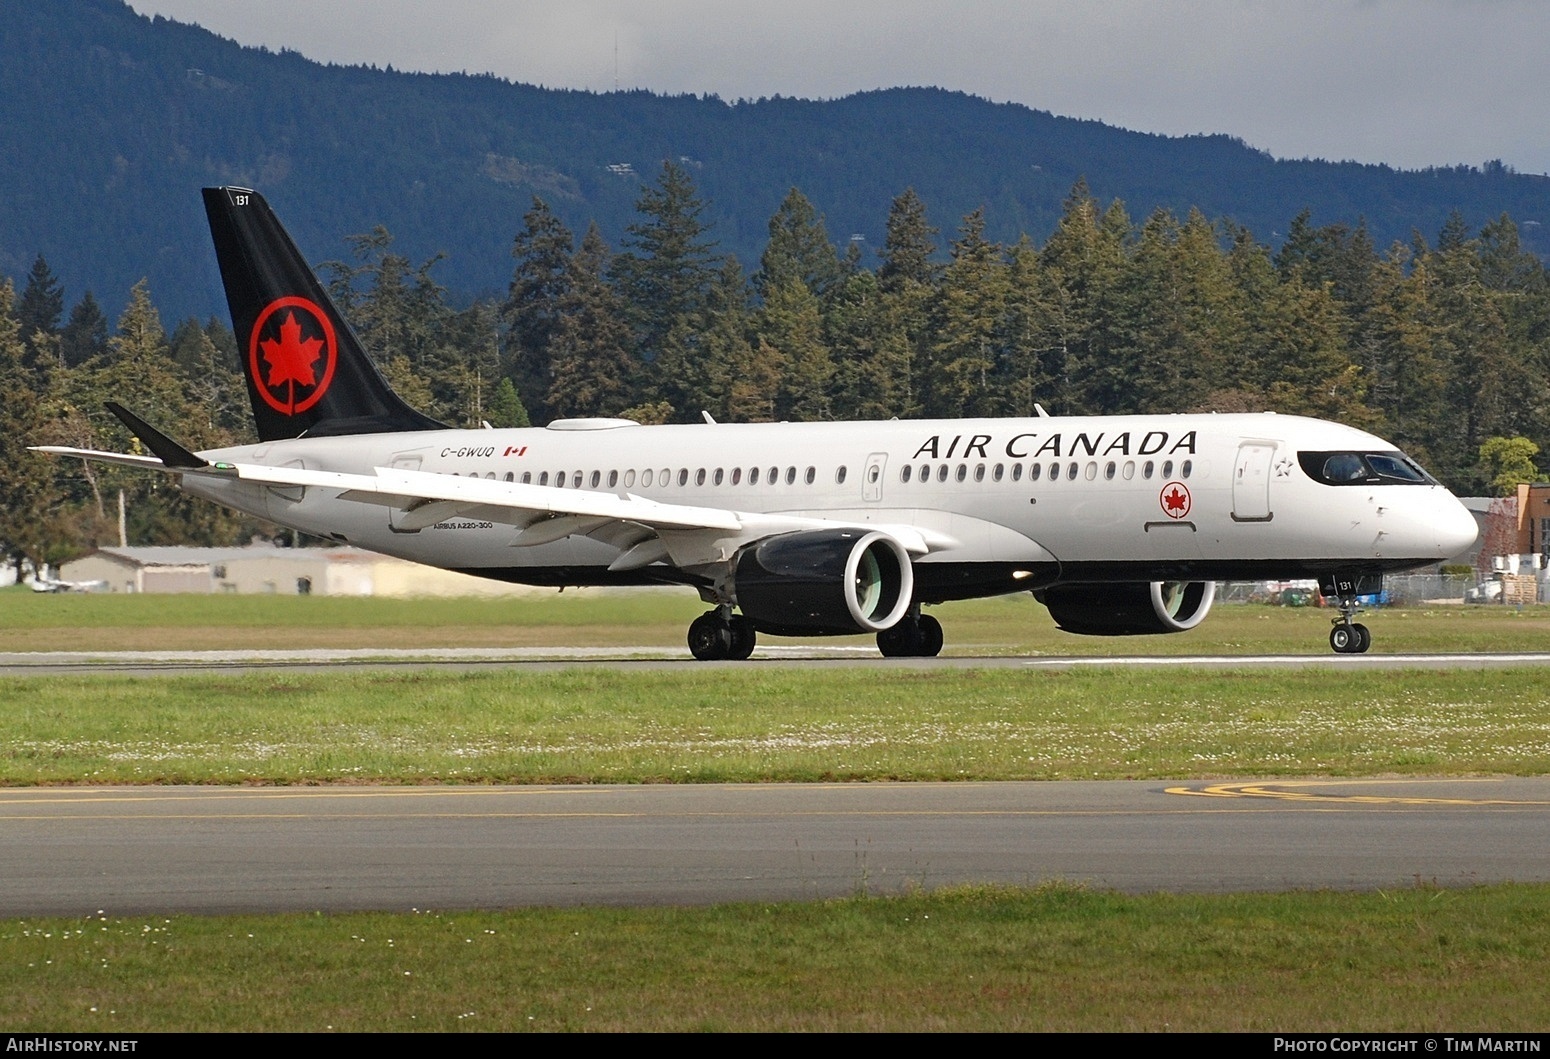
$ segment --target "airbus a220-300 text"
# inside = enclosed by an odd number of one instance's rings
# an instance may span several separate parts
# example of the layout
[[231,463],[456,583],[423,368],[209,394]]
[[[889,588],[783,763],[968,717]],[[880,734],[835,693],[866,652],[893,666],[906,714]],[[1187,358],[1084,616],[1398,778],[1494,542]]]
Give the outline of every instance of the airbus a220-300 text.
[[1102,635],[1170,633],[1193,629],[1211,609],[1217,580],[1314,578],[1340,610],[1329,639],[1336,652],[1365,652],[1371,635],[1354,617],[1359,596],[1377,589],[1384,573],[1430,565],[1462,552],[1477,536],[1473,516],[1414,461],[1378,437],[1334,423],[1280,415],[1164,415],[968,420],[643,426],[621,419],[571,419],[529,429],[451,429],[410,408],[390,389],[263,198],[251,189],[213,188],[203,194],[258,429],[259,444],[195,453],[120,406],[109,405],[154,457],[49,446],[46,451],[169,472],[187,492],[312,535],[482,577],[546,586],[680,584],[695,587],[710,609],[688,628],[689,649],[697,659],[748,658],[759,636],[872,634],[884,656],[936,655],[944,644],[942,627],[922,605],[1030,591],[1069,632]]

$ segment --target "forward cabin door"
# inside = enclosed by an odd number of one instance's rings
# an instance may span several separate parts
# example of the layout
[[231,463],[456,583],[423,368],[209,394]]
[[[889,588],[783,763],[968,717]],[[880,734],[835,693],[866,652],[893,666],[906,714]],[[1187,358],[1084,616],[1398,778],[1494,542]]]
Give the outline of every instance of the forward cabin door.
[[1277,447],[1276,443],[1267,441],[1245,441],[1240,444],[1233,479],[1233,520],[1239,522],[1267,522],[1272,518],[1269,490],[1272,461]]

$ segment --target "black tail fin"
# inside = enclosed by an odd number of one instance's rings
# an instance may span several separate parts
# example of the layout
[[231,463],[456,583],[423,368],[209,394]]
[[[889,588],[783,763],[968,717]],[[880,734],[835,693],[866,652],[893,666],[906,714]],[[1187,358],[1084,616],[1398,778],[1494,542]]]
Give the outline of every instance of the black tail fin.
[[203,195],[260,439],[266,441],[299,437],[442,429],[443,425],[409,407],[391,390],[262,196],[251,190],[236,188],[205,188]]

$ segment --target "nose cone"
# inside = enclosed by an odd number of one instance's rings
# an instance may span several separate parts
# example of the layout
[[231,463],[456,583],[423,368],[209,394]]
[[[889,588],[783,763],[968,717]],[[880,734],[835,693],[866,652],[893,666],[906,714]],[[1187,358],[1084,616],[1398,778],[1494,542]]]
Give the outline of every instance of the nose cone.
[[1474,515],[1450,493],[1439,489],[1441,495],[1437,504],[1434,524],[1439,558],[1446,560],[1460,556],[1474,545],[1479,535],[1480,529]]

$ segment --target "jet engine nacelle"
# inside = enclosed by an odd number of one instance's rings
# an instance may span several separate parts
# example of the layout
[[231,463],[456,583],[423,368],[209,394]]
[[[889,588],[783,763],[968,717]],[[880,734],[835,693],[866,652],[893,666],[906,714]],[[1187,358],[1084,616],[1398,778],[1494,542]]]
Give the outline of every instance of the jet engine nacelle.
[[907,612],[913,595],[913,568],[907,551],[899,541],[881,532],[843,529],[792,532],[769,538],[742,549],[734,558],[733,589],[738,607],[758,630],[779,635],[815,635],[881,631],[895,625]]
[[1069,632],[1088,635],[1139,635],[1183,632],[1194,628],[1205,618],[1214,600],[1216,582],[1145,582],[1109,584],[1064,584],[1040,591],[1035,595],[1048,609],[1060,628]]

